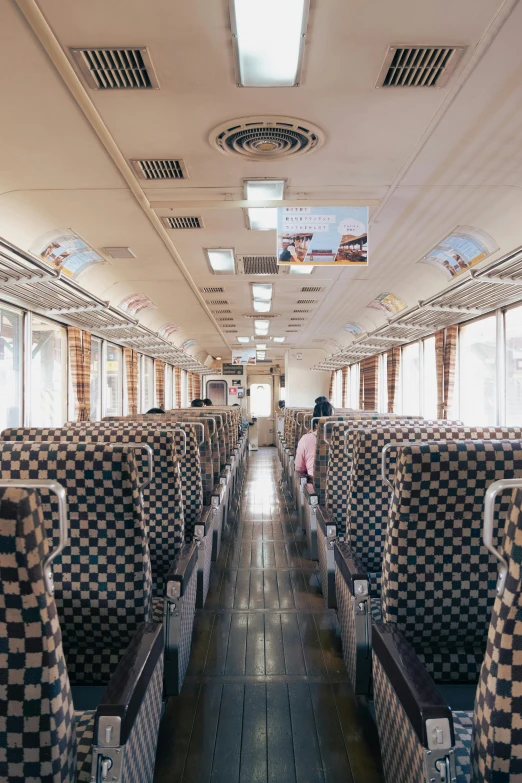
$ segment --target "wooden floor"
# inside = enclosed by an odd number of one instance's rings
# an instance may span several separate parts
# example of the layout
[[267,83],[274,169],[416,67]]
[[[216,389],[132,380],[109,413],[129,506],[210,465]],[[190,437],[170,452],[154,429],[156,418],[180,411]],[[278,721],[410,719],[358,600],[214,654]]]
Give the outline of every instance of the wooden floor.
[[156,783],[269,783],[378,783],[382,781],[375,728],[370,717],[356,702],[345,673],[335,612],[325,609],[319,585],[317,565],[308,559],[305,540],[298,528],[298,519],[279,486],[280,469],[275,448],[266,448],[250,454],[238,517],[224,539],[218,563],[213,565],[211,585],[205,609],[197,611],[190,664],[181,696],[170,700],[162,722],[155,777]]

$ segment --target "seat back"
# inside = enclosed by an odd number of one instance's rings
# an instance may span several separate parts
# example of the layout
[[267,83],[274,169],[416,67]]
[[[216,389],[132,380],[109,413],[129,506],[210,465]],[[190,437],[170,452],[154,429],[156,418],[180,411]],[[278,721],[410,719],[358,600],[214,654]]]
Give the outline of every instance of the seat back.
[[502,546],[502,553],[508,564],[508,572],[503,595],[495,599],[484,658],[477,690],[473,724],[471,761],[474,781],[489,781],[497,779],[515,780],[522,767],[522,750],[519,738],[520,726],[520,695],[522,688],[522,669],[520,662],[522,641],[522,490],[513,491],[510,509],[507,515]]
[[[147,536],[139,496],[136,464],[132,450],[122,445],[90,443],[0,443],[0,472],[4,479],[48,479],[58,481],[66,489],[69,521],[69,545],[53,561],[54,595],[62,630],[65,654],[71,683],[107,683],[120,658],[140,624],[150,619],[151,597],[151,571]],[[55,547],[60,539],[56,499],[42,488],[41,497],[47,536],[51,546]]]
[[[435,441],[475,439],[514,439],[522,437],[522,428],[491,427],[479,428],[453,424],[424,422],[420,425],[400,425],[393,423],[355,431],[353,435],[352,474],[348,492],[345,540],[370,572],[380,572],[390,503],[390,489],[383,483],[381,465],[382,451],[386,444],[394,442]],[[387,456],[387,475],[393,477],[398,450],[390,450]]]
[[[121,421],[117,422],[103,422],[88,426],[57,428],[15,428],[3,431],[1,440],[33,442],[89,442],[123,444],[130,443],[147,444],[151,447],[153,456],[153,478],[142,490],[142,507],[149,538],[153,592],[153,596],[164,596],[164,579],[169,569],[184,541],[184,517],[179,464],[183,458],[178,452],[184,447],[184,437],[179,431],[162,429],[160,422],[136,421]],[[135,450],[135,459],[139,484],[145,483],[148,476],[148,457],[143,451]]]
[[[522,477],[522,440],[477,440],[473,441],[446,441],[406,445],[399,451],[387,534],[384,546],[382,585],[383,622],[395,624],[423,661],[435,681],[476,681],[484,655],[497,578],[497,561],[482,543],[484,496],[488,486],[499,479]],[[493,542],[497,547],[509,506],[509,497],[497,498]]]
[[0,489],[0,648],[3,652],[0,656],[0,734],[3,748],[0,763],[0,778],[4,781],[40,780],[44,781],[74,781],[76,773],[76,740],[73,704],[55,601],[47,591],[44,583],[42,563],[50,550],[45,533],[41,502],[37,491],[14,488]]

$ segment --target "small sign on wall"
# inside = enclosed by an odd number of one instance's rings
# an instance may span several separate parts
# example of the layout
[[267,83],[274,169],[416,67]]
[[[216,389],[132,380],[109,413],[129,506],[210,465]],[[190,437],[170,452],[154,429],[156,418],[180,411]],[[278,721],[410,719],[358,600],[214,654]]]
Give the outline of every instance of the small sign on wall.
[[228,391],[229,395],[236,395],[237,397],[238,392],[238,388],[236,387],[229,387]]
[[242,383],[242,381],[241,380],[232,380],[232,386],[235,387],[240,387]]

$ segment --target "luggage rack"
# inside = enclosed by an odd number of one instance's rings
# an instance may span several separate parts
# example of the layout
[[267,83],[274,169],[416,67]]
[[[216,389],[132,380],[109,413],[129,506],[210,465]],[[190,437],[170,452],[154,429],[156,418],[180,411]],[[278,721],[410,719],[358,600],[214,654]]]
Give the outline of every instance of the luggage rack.
[[479,271],[471,270],[461,276],[442,291],[399,314],[377,329],[361,337],[342,350],[314,366],[313,370],[326,371],[337,370],[344,366],[356,363],[367,357],[378,354],[393,347],[430,336],[437,331],[520,301],[522,297],[522,248],[518,248],[503,259],[499,259],[489,264]]
[[139,351],[151,357],[160,359],[187,370],[204,375],[213,371],[196,359],[143,325],[124,312],[88,292],[72,280],[63,275],[61,271],[53,269],[40,259],[16,247],[0,237],[0,292],[4,298],[14,304],[27,307],[42,315],[59,319],[67,324],[91,331],[96,336]]

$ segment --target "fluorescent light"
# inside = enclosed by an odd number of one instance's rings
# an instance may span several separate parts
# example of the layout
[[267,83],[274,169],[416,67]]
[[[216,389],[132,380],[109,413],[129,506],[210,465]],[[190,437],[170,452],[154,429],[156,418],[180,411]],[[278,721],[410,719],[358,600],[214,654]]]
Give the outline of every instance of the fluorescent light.
[[255,312],[261,313],[265,313],[270,311],[271,307],[271,302],[262,301],[258,300],[253,300],[253,308]]
[[266,337],[268,334],[268,327],[264,329],[258,328],[256,328],[255,333],[256,337]]
[[272,337],[273,341],[278,343],[282,343],[284,342],[286,338],[284,337]]
[[291,265],[290,268],[290,274],[312,274],[314,267],[310,265],[311,266],[305,265]]
[[255,329],[268,329],[269,327],[269,321],[267,320],[255,320],[254,323]]
[[265,357],[266,355],[264,351],[258,351],[256,355],[258,360],[265,360]]
[[256,349],[259,350],[265,350],[266,348],[266,344],[256,344]]
[[239,66],[239,83],[246,87],[290,87],[297,84],[304,45],[308,6],[308,0],[266,0],[261,4],[248,0],[233,0],[233,21]]
[[273,287],[272,284],[252,284],[252,295],[255,300],[260,300],[270,302],[272,298],[272,291]]
[[213,271],[218,274],[229,273],[235,273],[235,268],[234,249],[219,249],[207,249],[206,251],[210,265]]
[[[274,200],[282,200],[284,196],[285,180],[245,180],[245,195],[246,199],[251,201]],[[274,208],[260,208],[256,207],[247,209],[249,228],[252,230],[275,230],[277,227],[277,210]]]
[[248,343],[250,339],[249,337],[238,337],[237,340],[240,343]]

